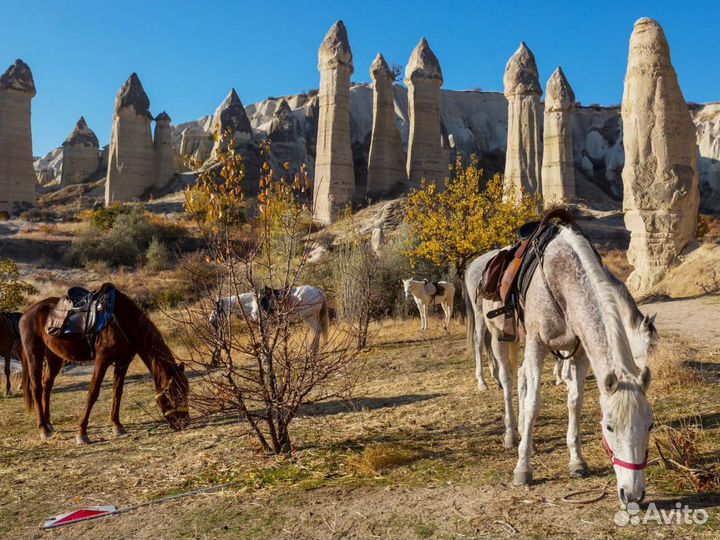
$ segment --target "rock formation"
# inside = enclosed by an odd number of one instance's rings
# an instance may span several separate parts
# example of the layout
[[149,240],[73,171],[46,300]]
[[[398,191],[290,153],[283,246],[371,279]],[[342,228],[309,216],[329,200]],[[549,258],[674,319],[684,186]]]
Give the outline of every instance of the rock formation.
[[200,165],[204,163],[210,156],[213,148],[214,142],[213,135],[201,126],[196,124],[190,124],[182,130],[179,151],[180,156],[183,161],[183,165],[193,165],[184,163],[186,158]]
[[[225,134],[229,130],[235,140],[235,145],[240,146],[244,144],[250,144],[254,143],[253,131],[243,105],[239,97],[234,88],[233,88],[225,99],[219,106],[214,114],[211,128],[213,133]],[[210,157],[214,157],[215,151],[221,144],[220,137],[214,144],[212,153]]]
[[542,93],[538,78],[538,72],[534,56],[523,41],[507,63],[504,78],[504,94],[508,101],[508,126],[505,171],[505,182],[519,193],[521,188],[532,194],[541,193],[541,138],[540,97]]
[[542,180],[542,193],[545,203],[557,202],[565,200],[570,201],[575,198],[575,184],[573,150],[573,127],[572,116],[575,104],[575,95],[561,68],[558,67],[547,82],[544,113]]
[[155,128],[153,145],[154,159],[154,186],[158,188],[164,186],[173,177],[176,172],[176,157],[172,141],[171,128],[171,119],[167,113],[163,111],[155,119]]
[[321,223],[330,223],[346,204],[350,202],[354,193],[355,180],[351,142],[349,99],[350,77],[354,70],[352,55],[346,29],[342,21],[338,21],[330,28],[319,49],[318,58],[318,68],[320,72],[319,105],[319,114],[314,181],[314,219]]
[[98,170],[100,163],[100,152],[98,139],[95,134],[88,126],[85,120],[82,116],[78,121],[74,129],[63,144],[62,161],[61,186],[81,183]]
[[442,148],[442,122],[440,104],[440,88],[443,83],[443,76],[438,60],[423,37],[414,50],[406,67],[405,80],[408,90],[409,134],[407,160],[407,176],[411,182],[418,183],[422,178],[433,182],[441,180],[448,174],[447,161]]
[[391,191],[397,191],[407,180],[405,165],[406,163],[405,153],[395,118],[394,99],[394,77],[382,55],[378,54],[371,67],[370,72],[373,82],[373,122],[368,164],[367,187],[367,195],[371,197],[378,196]]
[[279,163],[289,163],[294,169],[306,162],[307,156],[304,132],[299,120],[293,113],[286,99],[281,99],[273,114],[267,130],[267,137],[271,144],[272,153]]
[[35,85],[31,71],[27,64],[18,59],[0,78],[0,211],[12,214],[17,214],[35,204],[35,186],[37,181],[33,165],[31,122],[31,101],[36,93]]
[[150,125],[153,119],[149,111],[150,102],[137,75],[133,73],[117,94],[115,101],[115,111],[111,135],[109,161],[104,204],[108,205],[115,201],[125,201],[138,198],[153,184],[154,162],[153,142]]
[[628,286],[634,293],[642,295],[660,280],[668,270],[678,262],[678,257],[686,246],[693,241],[697,225],[699,201],[695,128],[671,61],[669,46],[661,26],[650,18],[641,18],[635,24],[631,38],[621,113],[624,129],[625,166],[623,170],[625,223],[631,234],[628,259],[634,269],[628,280]]

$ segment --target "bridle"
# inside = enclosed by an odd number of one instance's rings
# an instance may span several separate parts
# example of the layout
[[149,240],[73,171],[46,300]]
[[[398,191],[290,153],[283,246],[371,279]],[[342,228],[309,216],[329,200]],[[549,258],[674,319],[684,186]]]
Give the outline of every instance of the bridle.
[[[181,412],[189,413],[189,407],[186,406],[182,407],[178,407],[170,409],[162,414],[165,418],[173,415],[177,413],[183,413]],[[156,394],[155,399],[157,403],[160,398],[167,395],[170,387],[174,381],[174,377],[171,377],[168,382],[168,383],[160,392]]]
[[643,463],[633,463],[624,461],[618,458],[610,446],[604,434],[602,423],[602,416],[601,418],[601,431],[603,444],[613,465],[630,470],[644,470],[648,464],[648,451],[647,449]]

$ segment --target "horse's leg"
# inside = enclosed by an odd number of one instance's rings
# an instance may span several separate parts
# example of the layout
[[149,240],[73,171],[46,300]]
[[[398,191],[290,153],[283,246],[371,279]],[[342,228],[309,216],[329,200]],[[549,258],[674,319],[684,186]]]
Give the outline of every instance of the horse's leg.
[[570,455],[569,469],[570,475],[576,477],[588,475],[588,467],[582,455],[580,435],[580,420],[584,398],[584,387],[589,364],[588,359],[584,352],[580,352],[573,361],[570,368],[570,377],[568,377],[568,428],[566,440]]
[[322,329],[319,320],[308,320],[307,323],[310,327],[314,333],[313,338],[311,345],[311,351],[313,354],[317,353],[319,349],[320,339]]
[[[474,344],[476,365],[475,374],[477,381],[479,391],[486,391],[488,387],[484,378],[482,362],[482,356],[484,341],[484,337],[486,330],[485,321],[482,312],[481,306],[477,306],[481,309],[478,311],[474,310],[475,326],[475,333]],[[488,357],[491,353],[492,354],[488,348],[487,350]]]
[[[111,413],[110,418],[114,427],[113,430],[116,436],[124,435],[126,431],[120,420],[120,407],[121,399],[123,394],[125,377],[132,359],[132,358],[126,362],[122,362],[120,367],[115,366],[113,376],[113,391]],[[121,362],[116,362],[117,364]]]
[[514,473],[513,484],[518,485],[524,485],[532,482],[532,465],[530,460],[533,450],[532,438],[534,425],[539,409],[541,401],[540,389],[542,369],[544,358],[548,351],[545,345],[537,339],[529,337],[526,342],[524,359],[522,367],[522,374],[525,380],[525,394],[522,402],[523,412],[521,439],[518,449],[519,458]]
[[449,330],[449,326],[451,313],[452,309],[445,300],[441,305],[445,315],[445,329],[447,333]]
[[47,366],[44,372],[42,392],[43,412],[46,422],[51,432],[55,431],[50,419],[50,399],[51,393],[55,380],[61,369],[63,364],[63,360],[48,349],[46,353]]
[[499,365],[499,376],[503,391],[504,404],[505,408],[504,423],[505,427],[504,444],[504,448],[514,448],[518,442],[518,437],[516,421],[513,406],[513,371],[511,367],[511,343],[499,341],[496,336],[493,336],[492,343],[492,348]]
[[11,386],[10,355],[8,354],[4,356],[5,365],[4,366],[4,372],[6,380],[6,387],[5,396],[10,398],[11,394]]
[[101,385],[106,373],[109,363],[104,361],[103,357],[99,356],[97,358],[88,393],[86,407],[80,421],[79,428],[79,432],[75,439],[78,444],[89,444],[90,442],[87,433],[87,428],[91,410],[99,395]]
[[27,376],[29,381],[28,388],[23,388],[23,392],[28,392],[36,412],[37,424],[40,434],[41,439],[46,439],[50,438],[52,431],[48,425],[44,415],[44,410],[42,402],[42,383],[44,360],[46,349],[44,343],[33,342],[24,348],[26,356],[26,365],[28,372]]

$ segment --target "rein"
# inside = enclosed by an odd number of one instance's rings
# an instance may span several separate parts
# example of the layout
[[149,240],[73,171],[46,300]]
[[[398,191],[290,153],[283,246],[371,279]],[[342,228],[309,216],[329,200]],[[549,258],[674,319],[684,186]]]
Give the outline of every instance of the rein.
[[601,421],[601,429],[603,444],[613,465],[630,470],[644,470],[648,464],[648,451],[647,449],[643,463],[633,463],[624,461],[618,458],[610,446],[602,430],[602,418]]

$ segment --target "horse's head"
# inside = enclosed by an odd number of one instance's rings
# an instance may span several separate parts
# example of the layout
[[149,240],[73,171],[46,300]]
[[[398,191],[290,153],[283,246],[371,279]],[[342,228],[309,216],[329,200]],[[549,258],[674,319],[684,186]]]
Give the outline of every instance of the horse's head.
[[405,296],[406,300],[408,300],[410,296],[411,290],[411,284],[414,278],[412,276],[411,278],[405,279],[401,279],[403,286]]
[[184,428],[187,424],[189,420],[188,395],[189,387],[189,383],[185,373],[185,367],[183,363],[178,364],[174,364],[174,369],[171,370],[172,374],[162,378],[162,382],[157,389],[156,399],[157,403],[161,410],[164,418],[173,429],[179,430]]
[[631,502],[639,503],[644,499],[646,487],[645,470],[647,463],[649,436],[653,423],[653,413],[645,395],[650,383],[650,371],[646,366],[636,380],[620,380],[614,372],[608,373],[603,381],[600,402],[602,413],[601,427],[604,444],[614,468],[617,481],[617,491],[621,504],[626,505]]
[[267,314],[273,313],[275,310],[275,304],[276,296],[275,292],[272,288],[268,286],[264,286],[263,290],[259,296],[259,305],[263,312]]
[[652,353],[659,343],[659,335],[654,324],[656,315],[649,316],[645,314],[641,319],[638,317],[632,326],[628,335],[630,339],[630,343],[635,361],[639,366],[643,366],[647,365],[647,356]]
[[221,324],[224,316],[224,308],[222,298],[216,302],[215,307],[211,312],[209,316],[209,322],[212,328],[217,331]]

